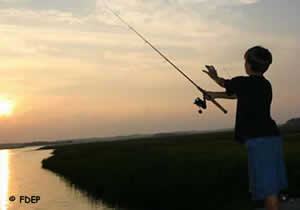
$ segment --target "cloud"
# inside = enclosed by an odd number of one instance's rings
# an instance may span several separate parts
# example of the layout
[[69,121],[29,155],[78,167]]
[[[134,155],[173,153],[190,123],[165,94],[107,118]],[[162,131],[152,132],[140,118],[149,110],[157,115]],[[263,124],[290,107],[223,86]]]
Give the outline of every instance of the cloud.
[[92,11],[95,7],[95,4],[96,0],[62,0],[64,1],[58,0],[45,0],[41,1],[37,0],[0,0],[0,8],[3,9],[11,8],[18,9],[41,10],[58,10],[70,12],[73,12],[79,15],[86,15]]
[[[46,52],[53,54],[58,54],[63,53],[62,49],[66,50],[65,46],[69,49],[93,49],[100,48],[113,50],[119,48],[118,52],[123,52],[130,49],[133,51],[133,47],[140,46],[143,44],[132,32],[128,31],[126,27],[108,11],[104,12],[98,11],[85,16],[77,16],[70,12],[56,10],[40,11],[25,9],[0,9],[0,21],[1,27],[0,32],[6,41],[2,39],[3,45],[7,49],[11,48],[11,54],[18,52],[26,54],[36,54]],[[125,12],[123,17],[133,24],[136,28],[144,33],[158,44],[166,46],[191,48],[195,47],[193,41],[200,39],[214,39],[223,34],[228,32],[229,28],[220,24],[215,24],[212,31],[212,25],[201,21],[196,21],[183,12],[177,12],[176,15],[168,15],[174,12],[171,8],[165,15],[163,11],[152,15],[145,13],[138,14],[138,19],[137,13]],[[177,31],[176,24],[182,23],[180,33],[173,33]],[[8,44],[9,42],[15,45]],[[19,47],[15,48],[16,44]]]
[[261,0],[240,0],[238,1],[242,4],[252,4],[257,3]]

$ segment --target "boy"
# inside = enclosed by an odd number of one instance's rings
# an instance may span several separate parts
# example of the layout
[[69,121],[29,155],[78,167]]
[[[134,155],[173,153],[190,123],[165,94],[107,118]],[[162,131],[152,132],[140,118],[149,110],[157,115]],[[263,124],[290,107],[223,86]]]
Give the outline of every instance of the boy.
[[[272,62],[272,54],[266,49],[260,46],[256,46],[248,49],[244,56],[245,62],[245,67],[246,73],[250,76],[243,76],[235,77],[229,80],[218,77],[217,72],[213,66],[205,66],[209,71],[203,71],[209,75],[215,82],[226,90],[225,92],[207,92],[213,98],[237,99],[237,106],[235,130],[235,139],[241,143],[246,144],[248,153],[248,169],[250,185],[253,200],[264,200],[266,210],[279,210],[279,202],[278,195],[281,190],[287,188],[287,181],[286,172],[282,149],[282,140],[280,136],[279,130],[275,122],[271,117],[270,112],[272,97],[272,87],[269,81],[263,76]],[[211,97],[206,97],[209,101]]]

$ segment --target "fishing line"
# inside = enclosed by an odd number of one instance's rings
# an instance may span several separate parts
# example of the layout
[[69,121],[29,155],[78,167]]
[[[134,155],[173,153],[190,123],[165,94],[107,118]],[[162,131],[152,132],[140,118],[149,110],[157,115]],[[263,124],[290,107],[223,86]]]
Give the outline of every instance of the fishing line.
[[[156,52],[162,57],[171,65],[182,75],[191,83],[203,94],[204,100],[203,102],[200,98],[198,98],[196,99],[195,104],[202,108],[206,109],[206,102],[205,98],[207,97],[212,99],[210,101],[214,104],[222,111],[226,114],[227,112],[227,110],[222,107],[217,101],[209,96],[205,90],[200,87],[190,78],[178,67],[161,52],[137,31],[130,25],[118,14],[111,9],[107,4],[105,0],[103,0],[103,2],[106,8],[115,16],[125,25],[139,37],[147,44]],[[200,100],[201,102],[198,101]]]

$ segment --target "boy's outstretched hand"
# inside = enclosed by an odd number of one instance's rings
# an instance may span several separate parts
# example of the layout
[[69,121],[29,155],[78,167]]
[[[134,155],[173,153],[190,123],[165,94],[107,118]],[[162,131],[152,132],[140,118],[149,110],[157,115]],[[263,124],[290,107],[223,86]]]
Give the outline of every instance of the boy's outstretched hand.
[[226,81],[222,78],[218,77],[217,71],[216,70],[214,66],[210,65],[206,65],[205,67],[206,67],[208,71],[204,70],[202,71],[209,75],[210,77],[210,78],[214,80],[217,84],[223,88],[224,88],[225,82]]
[[205,67],[206,67],[208,71],[204,70],[202,71],[207,74],[214,80],[219,77],[218,76],[218,75],[216,70],[214,66],[210,65],[206,65]]

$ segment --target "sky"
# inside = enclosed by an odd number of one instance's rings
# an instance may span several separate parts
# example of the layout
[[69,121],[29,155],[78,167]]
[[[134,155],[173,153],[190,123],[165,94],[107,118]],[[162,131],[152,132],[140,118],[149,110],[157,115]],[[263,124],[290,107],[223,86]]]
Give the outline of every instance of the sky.
[[[0,0],[0,101],[11,101],[13,108],[11,115],[0,115],[0,143],[81,138],[193,130],[213,130],[234,127],[236,100],[218,100],[229,112],[226,116],[211,103],[203,115],[197,114],[198,108],[192,104],[195,98],[202,95],[193,86],[116,18],[109,11],[102,0]],[[221,77],[228,78],[245,74],[243,56],[245,51],[252,46],[261,45],[269,49],[273,54],[274,62],[265,76],[273,85],[272,117],[279,125],[291,118],[300,116],[299,82],[300,74],[299,68],[300,40],[299,15],[300,1],[296,0],[145,0],[111,0],[106,2],[109,7],[120,15],[159,49],[205,90],[223,91],[201,71],[206,64],[215,65]]]

